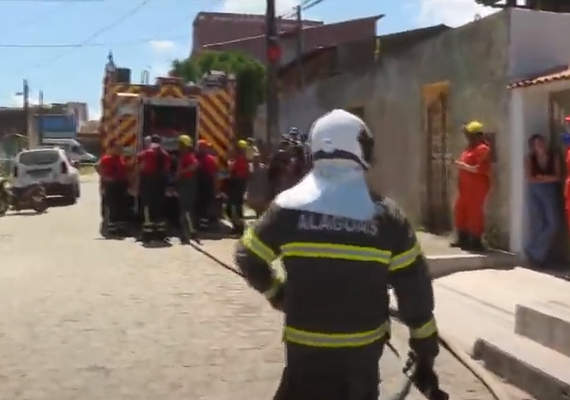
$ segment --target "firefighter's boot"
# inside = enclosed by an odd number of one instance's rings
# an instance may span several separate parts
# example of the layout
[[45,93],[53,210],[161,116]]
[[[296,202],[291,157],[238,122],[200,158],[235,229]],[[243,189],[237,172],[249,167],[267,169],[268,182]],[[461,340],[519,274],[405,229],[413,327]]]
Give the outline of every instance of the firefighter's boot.
[[466,232],[458,231],[456,240],[450,243],[450,247],[454,248],[467,249],[469,246],[469,237],[467,233]]
[[478,252],[482,252],[486,251],[485,245],[484,245],[481,237],[479,236],[472,235],[468,235],[468,243],[466,249],[471,251]]

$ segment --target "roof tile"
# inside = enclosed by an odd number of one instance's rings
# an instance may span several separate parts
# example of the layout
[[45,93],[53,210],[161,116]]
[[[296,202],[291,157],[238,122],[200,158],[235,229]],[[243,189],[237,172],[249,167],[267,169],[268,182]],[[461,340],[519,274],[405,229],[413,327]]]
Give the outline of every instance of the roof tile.
[[532,77],[528,77],[514,82],[508,85],[509,89],[521,88],[533,86],[550,83],[555,81],[570,80],[570,65],[564,65],[550,69]]

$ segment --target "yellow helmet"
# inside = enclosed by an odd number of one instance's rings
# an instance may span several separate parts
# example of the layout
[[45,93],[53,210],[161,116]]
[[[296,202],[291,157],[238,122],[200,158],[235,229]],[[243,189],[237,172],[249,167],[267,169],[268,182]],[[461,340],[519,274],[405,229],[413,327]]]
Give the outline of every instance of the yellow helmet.
[[193,141],[191,137],[187,135],[180,135],[179,138],[179,143],[187,147],[191,147],[193,145]]
[[243,140],[239,140],[237,144],[238,148],[244,149],[248,147],[247,141]]
[[478,121],[472,121],[464,125],[464,131],[468,134],[472,134],[481,133],[483,130],[483,124]]

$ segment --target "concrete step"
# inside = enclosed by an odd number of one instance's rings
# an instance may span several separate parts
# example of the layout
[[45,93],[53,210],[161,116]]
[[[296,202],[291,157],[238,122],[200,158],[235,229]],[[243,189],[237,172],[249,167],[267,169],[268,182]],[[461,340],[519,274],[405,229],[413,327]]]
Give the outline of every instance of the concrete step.
[[482,361],[487,369],[500,376],[515,386],[526,392],[538,400],[567,400],[570,396],[570,358],[543,346],[527,338],[514,334],[501,334],[482,337],[476,341],[473,351],[473,357]]
[[557,301],[535,302],[517,305],[515,313],[515,332],[519,335],[526,337],[544,346],[560,353],[566,356],[570,357],[570,302]]
[[514,316],[517,304],[526,304],[532,302],[540,302],[546,300],[557,300],[570,304],[570,283],[548,275],[522,268],[516,268],[509,270],[486,270],[461,273],[439,279],[435,282],[436,290],[440,289],[456,293],[458,297],[464,297],[474,303],[478,303],[510,313]]

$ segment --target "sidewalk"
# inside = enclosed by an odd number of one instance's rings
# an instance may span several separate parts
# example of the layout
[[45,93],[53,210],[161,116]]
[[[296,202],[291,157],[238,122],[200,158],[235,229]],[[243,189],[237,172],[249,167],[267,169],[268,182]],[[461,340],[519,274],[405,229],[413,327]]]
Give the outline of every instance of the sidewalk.
[[424,232],[417,232],[418,239],[426,256],[429,261],[430,270],[433,277],[438,278],[459,272],[486,269],[509,268],[515,266],[517,262],[515,255],[500,251],[492,251],[482,254],[477,254],[450,247],[448,238]]
[[570,392],[570,283],[552,276],[518,267],[510,270],[486,270],[461,273],[439,279],[435,282],[436,312],[441,331],[456,339],[465,350],[484,363],[487,368],[539,400],[558,400],[567,399]]

